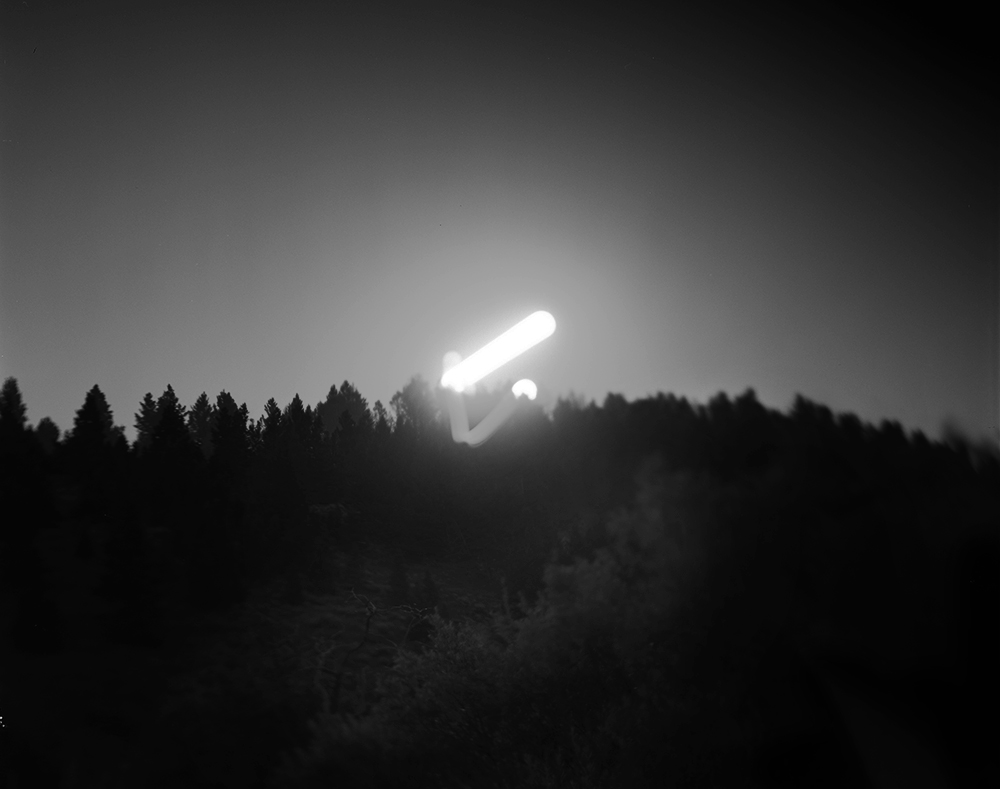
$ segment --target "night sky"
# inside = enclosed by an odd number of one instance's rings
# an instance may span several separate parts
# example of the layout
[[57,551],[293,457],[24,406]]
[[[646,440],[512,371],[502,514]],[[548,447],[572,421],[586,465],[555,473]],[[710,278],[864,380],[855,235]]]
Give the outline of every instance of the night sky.
[[415,373],[436,381],[446,350],[467,355],[536,309],[549,310],[559,323],[555,335],[503,370],[502,378],[531,377],[549,397],[574,393],[602,402],[609,390],[634,398],[665,391],[697,399],[753,387],[764,404],[786,410],[796,392],[868,420],[895,419],[935,437],[948,419],[975,436],[998,436],[998,160],[994,42],[985,19],[950,4],[893,17],[833,8],[786,17],[760,9],[735,14],[717,5],[645,15],[619,4],[459,3],[19,3],[3,2],[0,101],[0,375],[17,377],[33,424],[46,415],[66,430],[90,387],[98,383],[130,437],[141,397],[172,384],[183,404],[226,389],[256,417],[272,395],[284,407],[296,392],[311,405],[349,379],[370,402],[387,402]]

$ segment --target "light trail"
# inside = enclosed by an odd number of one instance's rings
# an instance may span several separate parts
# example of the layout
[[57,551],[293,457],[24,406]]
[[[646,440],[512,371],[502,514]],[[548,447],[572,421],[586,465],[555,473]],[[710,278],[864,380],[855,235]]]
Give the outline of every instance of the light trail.
[[457,442],[477,446],[485,442],[513,413],[521,396],[533,401],[537,395],[537,386],[529,379],[518,380],[489,414],[470,430],[462,393],[484,377],[551,335],[556,327],[554,316],[544,311],[537,311],[464,360],[455,352],[450,352],[444,356],[444,373],[440,383],[446,391],[453,439]]
[[446,370],[441,380],[441,386],[460,393],[498,368],[548,337],[555,331],[556,325],[554,317],[546,311],[537,311],[529,316],[473,354],[456,365]]

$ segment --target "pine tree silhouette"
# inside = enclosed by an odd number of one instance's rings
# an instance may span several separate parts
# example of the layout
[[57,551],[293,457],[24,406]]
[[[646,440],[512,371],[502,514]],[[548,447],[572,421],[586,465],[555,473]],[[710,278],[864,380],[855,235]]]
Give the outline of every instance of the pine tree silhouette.
[[159,414],[156,402],[151,393],[147,392],[140,404],[139,412],[135,414],[135,427],[137,431],[137,438],[134,446],[139,454],[146,452],[152,444],[153,436],[159,421]]
[[212,433],[216,415],[213,407],[206,393],[203,391],[187,414],[188,426],[192,438],[206,459],[210,458],[213,452]]

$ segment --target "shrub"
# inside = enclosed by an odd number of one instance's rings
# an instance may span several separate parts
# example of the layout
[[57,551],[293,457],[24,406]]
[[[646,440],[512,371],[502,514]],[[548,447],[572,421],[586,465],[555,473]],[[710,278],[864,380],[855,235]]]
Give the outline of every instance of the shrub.
[[326,720],[317,722],[314,746],[295,761],[285,779],[306,782],[321,774],[331,778],[330,765],[336,763],[342,779],[351,759],[378,752],[384,769],[417,770],[422,759],[440,765],[430,773],[411,774],[408,785],[475,782],[474,776],[494,775],[493,785],[613,786],[615,769],[628,738],[666,709],[664,660],[671,640],[655,635],[667,632],[682,590],[698,577],[698,539],[669,509],[671,490],[654,467],[647,470],[635,508],[620,513],[608,524],[610,545],[597,551],[593,559],[579,559],[571,566],[549,566],[538,602],[516,621],[505,611],[478,622],[447,622],[434,616],[435,638],[425,651],[401,653],[392,672],[381,680],[377,703],[365,721]]

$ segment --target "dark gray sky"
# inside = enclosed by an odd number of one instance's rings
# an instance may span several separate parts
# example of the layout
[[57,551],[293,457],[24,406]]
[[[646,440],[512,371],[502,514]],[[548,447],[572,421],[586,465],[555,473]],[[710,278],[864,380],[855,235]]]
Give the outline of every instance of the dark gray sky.
[[0,170],[0,374],[17,376],[33,423],[46,414],[66,429],[93,383],[105,390],[118,422],[131,426],[142,395],[173,385],[183,403],[226,388],[256,416],[271,395],[283,406],[296,392],[313,405],[345,378],[383,404],[415,373],[437,379],[446,350],[468,354],[536,308],[555,314],[557,333],[502,373],[531,377],[549,394],[577,393],[601,401],[609,389],[633,398],[663,390],[700,399],[753,386],[766,404],[785,409],[796,392],[872,420],[891,418],[934,435],[948,418],[972,433],[998,435],[998,174],[996,100],[985,21],[959,9],[886,17],[840,9],[784,17],[759,9],[739,17],[720,6],[646,16],[607,6],[512,4],[473,10],[475,3],[8,4],[3,7]]

